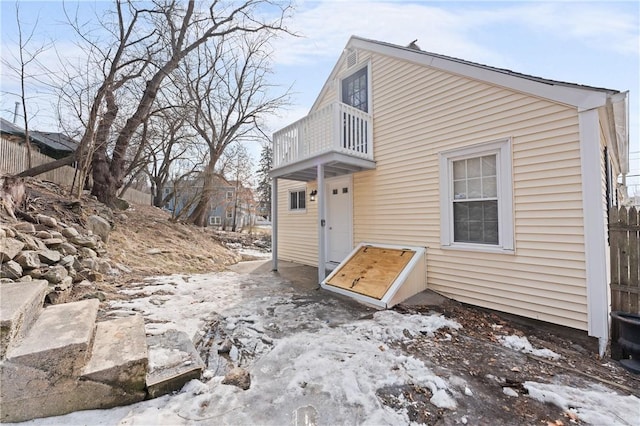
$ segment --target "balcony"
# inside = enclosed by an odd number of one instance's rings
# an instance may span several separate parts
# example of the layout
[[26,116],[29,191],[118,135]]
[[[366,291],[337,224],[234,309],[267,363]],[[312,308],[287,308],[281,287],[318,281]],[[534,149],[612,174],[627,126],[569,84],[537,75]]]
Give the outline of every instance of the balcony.
[[323,163],[326,177],[330,177],[375,168],[373,152],[373,124],[371,115],[343,103],[335,102],[305,117],[274,133],[273,140],[273,166],[271,177],[308,181],[316,179],[316,166]]

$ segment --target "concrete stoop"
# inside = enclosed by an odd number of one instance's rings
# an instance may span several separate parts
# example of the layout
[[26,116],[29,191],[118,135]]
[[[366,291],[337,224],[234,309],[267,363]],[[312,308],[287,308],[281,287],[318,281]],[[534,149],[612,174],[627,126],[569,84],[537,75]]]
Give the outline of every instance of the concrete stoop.
[[[106,408],[134,403],[154,395],[147,390],[149,354],[143,319],[138,315],[96,323],[99,301],[94,299],[43,307],[47,286],[46,280],[0,285],[1,354],[0,361],[0,422],[17,422],[43,417],[61,415],[80,410]],[[185,382],[178,380],[167,388],[171,392],[179,389]],[[199,377],[202,368],[196,373],[191,368],[189,378]]]

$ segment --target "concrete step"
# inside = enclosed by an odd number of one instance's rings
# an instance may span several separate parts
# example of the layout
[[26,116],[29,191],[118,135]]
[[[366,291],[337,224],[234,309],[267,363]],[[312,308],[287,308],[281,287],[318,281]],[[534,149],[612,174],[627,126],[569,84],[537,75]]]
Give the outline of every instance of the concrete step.
[[97,323],[96,332],[90,359],[82,371],[82,377],[91,380],[115,386],[128,391],[143,391],[145,387],[146,374],[148,361],[147,344],[143,317],[139,315]]
[[16,344],[17,340],[24,336],[29,329],[33,324],[43,308],[44,299],[48,289],[47,281],[41,280],[6,284],[0,284],[0,360],[4,359],[6,354],[7,350]]
[[[0,422],[20,422],[37,418],[61,415],[81,410],[108,408],[130,404],[144,400],[146,393],[142,391],[126,391],[120,388],[78,377],[58,376],[43,370],[23,365],[15,364],[5,360],[0,365]],[[59,424],[53,420],[53,424]]]
[[43,311],[25,338],[6,353],[7,361],[43,370],[60,376],[78,376],[86,363],[93,339],[99,302],[96,298],[81,301],[49,306]]
[[205,366],[193,343],[186,333],[175,330],[167,330],[165,333],[148,337],[149,363],[149,370],[146,381],[148,397],[155,398],[174,391],[180,390],[188,381],[200,378]]

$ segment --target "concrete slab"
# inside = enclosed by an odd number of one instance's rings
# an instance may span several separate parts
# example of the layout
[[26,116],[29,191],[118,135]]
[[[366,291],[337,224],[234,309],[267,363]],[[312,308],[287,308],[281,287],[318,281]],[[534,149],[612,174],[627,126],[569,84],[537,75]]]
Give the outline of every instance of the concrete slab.
[[99,382],[110,384],[128,390],[144,391],[148,360],[147,344],[143,318],[139,315],[133,316],[97,323],[95,337],[89,361],[83,370],[82,377]]
[[148,337],[147,341],[148,345],[149,369],[146,380],[147,386],[147,391],[149,398],[155,398],[180,389],[190,380],[200,378],[205,366],[187,333],[175,330],[169,330],[164,333]]
[[7,359],[14,363],[33,367],[51,372],[59,375],[70,376],[79,375],[81,368],[85,365],[94,334],[96,320],[99,304],[98,299],[90,299],[81,301],[49,306],[43,311],[25,338],[7,352]]
[[0,360],[4,358],[7,351],[11,346],[29,330],[42,310],[44,299],[48,289],[48,283],[43,280],[33,280],[35,281],[5,284],[0,285]]
[[263,260],[242,262],[229,266],[228,269],[241,274],[250,274],[255,275],[272,274],[291,282],[293,286],[302,290],[315,290],[321,288],[318,279],[318,271],[316,267],[291,262],[281,261],[278,262],[278,271],[272,271],[272,261],[270,260]]
[[447,298],[437,293],[432,290],[426,290],[417,294],[402,302],[402,305],[413,306],[439,306],[447,300]]
[[135,403],[143,400],[147,394],[143,391],[126,391],[120,388],[76,377],[55,376],[53,373],[23,365],[15,364],[5,360],[0,365],[0,380],[2,384],[0,388],[0,422],[19,422],[44,417],[57,416],[80,410],[108,408]]

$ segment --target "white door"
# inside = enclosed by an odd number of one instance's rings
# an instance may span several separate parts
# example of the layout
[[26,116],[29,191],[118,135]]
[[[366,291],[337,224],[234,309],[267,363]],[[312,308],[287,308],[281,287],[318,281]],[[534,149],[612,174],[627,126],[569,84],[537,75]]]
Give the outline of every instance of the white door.
[[352,249],[352,188],[350,176],[333,179],[327,179],[326,184],[327,216],[326,221],[327,262],[338,263],[345,259]]

